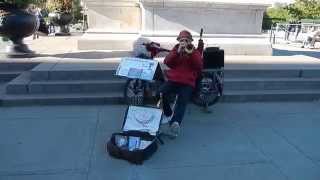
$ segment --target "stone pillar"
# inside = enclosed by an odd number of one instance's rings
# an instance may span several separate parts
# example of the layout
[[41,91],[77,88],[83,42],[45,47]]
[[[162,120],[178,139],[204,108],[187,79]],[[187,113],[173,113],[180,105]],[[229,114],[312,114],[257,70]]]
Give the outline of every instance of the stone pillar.
[[139,0],[84,0],[85,4],[88,9],[88,19],[89,31],[113,32],[136,32],[140,31],[141,27],[141,11],[139,5]]
[[165,34],[176,33],[182,29],[187,29],[193,32],[199,32],[200,28],[203,27],[206,34],[261,34],[263,13],[269,4],[258,2],[260,3],[248,3],[248,0],[237,0],[239,1],[232,0],[190,0],[187,1],[183,0],[141,0],[143,5],[142,9],[143,13],[142,28],[143,32],[155,34]]

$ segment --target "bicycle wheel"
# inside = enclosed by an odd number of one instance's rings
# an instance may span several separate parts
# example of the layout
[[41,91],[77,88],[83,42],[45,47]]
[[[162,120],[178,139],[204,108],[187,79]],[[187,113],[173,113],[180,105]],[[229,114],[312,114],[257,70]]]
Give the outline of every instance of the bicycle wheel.
[[[218,101],[222,94],[222,81],[221,77],[216,77],[220,75],[215,73],[214,73],[202,73],[202,76],[198,83],[198,86],[194,94],[192,99],[193,103],[199,106],[203,107],[210,106],[214,104]],[[221,75],[223,75],[221,71]]]
[[146,82],[142,80],[138,79],[128,79],[125,85],[124,92],[124,99],[126,104],[131,105],[142,105],[144,104],[145,94]]

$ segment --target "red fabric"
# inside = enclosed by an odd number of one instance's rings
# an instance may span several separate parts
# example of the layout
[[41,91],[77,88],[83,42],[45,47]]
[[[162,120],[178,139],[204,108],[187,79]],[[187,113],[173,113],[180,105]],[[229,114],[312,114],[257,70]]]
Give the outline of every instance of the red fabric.
[[160,49],[160,44],[158,43],[152,42],[146,45],[146,49],[151,53],[151,58],[153,58],[160,52],[159,47]]
[[196,80],[198,76],[201,72],[203,67],[203,62],[201,56],[201,55],[198,50],[194,50],[192,54],[187,56],[182,56],[177,53],[178,45],[176,45],[166,57],[164,61],[165,64],[170,68],[167,72],[167,77],[169,81],[171,81],[183,84],[189,85],[193,87],[195,87]]

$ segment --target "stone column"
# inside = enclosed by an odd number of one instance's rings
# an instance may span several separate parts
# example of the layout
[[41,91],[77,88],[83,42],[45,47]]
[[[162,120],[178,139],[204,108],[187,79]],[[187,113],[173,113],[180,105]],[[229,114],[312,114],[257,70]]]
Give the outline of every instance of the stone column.
[[139,5],[139,0],[84,0],[85,3],[88,9],[88,19],[89,31],[110,32],[136,32],[140,31],[141,27],[141,11]]

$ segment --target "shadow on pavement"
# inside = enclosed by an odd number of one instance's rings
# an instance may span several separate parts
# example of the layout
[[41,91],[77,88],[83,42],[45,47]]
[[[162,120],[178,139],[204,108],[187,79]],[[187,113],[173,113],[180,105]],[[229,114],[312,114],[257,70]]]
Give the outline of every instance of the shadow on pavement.
[[[113,58],[128,57],[132,57],[133,55],[131,51],[112,51],[108,52],[98,51],[85,51],[81,52],[75,52],[56,54],[38,54],[35,56],[40,57],[50,57],[65,58],[84,59],[98,59]],[[165,57],[165,55],[167,54],[161,53],[156,57]]]
[[114,58],[126,56],[131,56],[131,52],[127,51],[113,51],[109,52],[91,51],[87,51],[85,52],[77,52],[65,53],[50,55],[48,55],[52,57],[63,58],[69,58],[86,59],[97,59]]
[[316,58],[319,58],[320,60],[320,51],[306,51],[290,50],[286,50],[273,48],[273,56],[287,56],[300,55],[304,55]]

